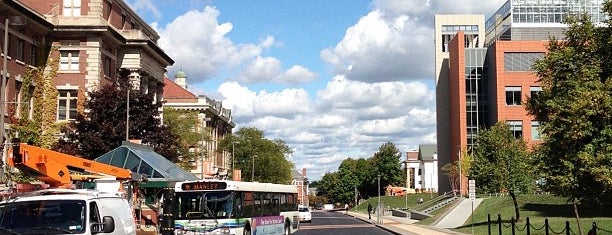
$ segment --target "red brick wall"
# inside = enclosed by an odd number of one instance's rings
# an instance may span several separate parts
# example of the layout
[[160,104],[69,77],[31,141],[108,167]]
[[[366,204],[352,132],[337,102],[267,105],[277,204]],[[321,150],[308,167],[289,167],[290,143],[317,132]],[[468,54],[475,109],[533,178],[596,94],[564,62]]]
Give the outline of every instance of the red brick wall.
[[[533,118],[529,115],[525,109],[526,98],[530,96],[530,87],[535,86],[539,86],[535,72],[531,71],[523,72],[508,72],[504,71],[504,52],[546,52],[546,46],[549,41],[497,41],[491,48],[494,54],[493,60],[495,67],[494,74],[490,77],[491,87],[496,90],[496,96],[492,96],[493,99],[491,105],[497,108],[492,111],[493,123],[501,121],[516,120],[522,121],[523,125],[523,136],[530,146],[538,142],[531,140],[531,122]],[[510,106],[506,105],[505,86],[521,86],[522,105],[514,106]]]

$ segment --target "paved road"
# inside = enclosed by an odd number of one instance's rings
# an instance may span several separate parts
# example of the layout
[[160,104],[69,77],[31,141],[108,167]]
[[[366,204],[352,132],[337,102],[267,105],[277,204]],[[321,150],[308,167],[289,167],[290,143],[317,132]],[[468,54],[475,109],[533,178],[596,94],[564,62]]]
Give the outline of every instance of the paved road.
[[312,223],[300,223],[300,230],[293,234],[298,235],[351,235],[358,235],[362,234],[373,235],[389,235],[390,233],[371,224],[363,222],[364,221],[343,214],[334,212],[317,211],[312,213]]

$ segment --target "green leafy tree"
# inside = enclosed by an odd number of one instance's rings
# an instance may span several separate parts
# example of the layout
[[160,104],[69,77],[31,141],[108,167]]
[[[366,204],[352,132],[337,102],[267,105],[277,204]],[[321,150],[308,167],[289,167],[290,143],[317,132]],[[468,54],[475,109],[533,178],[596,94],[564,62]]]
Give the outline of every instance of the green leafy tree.
[[313,187],[317,187],[320,196],[324,197],[329,199],[330,202],[334,202],[339,198],[338,196],[338,192],[337,187],[339,184],[339,176],[338,172],[329,172],[324,174],[322,178],[318,181],[311,185]]
[[[551,39],[548,46],[548,52],[542,60],[537,61],[534,67],[542,85],[542,92],[528,100],[527,109],[540,123],[540,131],[543,136],[543,142],[538,148],[539,162],[545,178],[545,189],[571,199],[574,203],[577,218],[577,203],[587,206],[612,206],[612,97],[610,93],[612,89],[612,36],[611,19],[606,20],[607,25],[595,26],[587,15],[578,18],[572,18],[567,22],[570,26],[566,33],[564,40]],[[612,2],[606,0],[602,12],[609,16],[612,12]]]
[[172,133],[168,127],[162,126],[159,118],[161,102],[154,103],[153,93],[142,94],[138,91],[129,89],[129,71],[122,69],[118,73],[117,83],[102,86],[98,89],[89,93],[89,98],[85,104],[85,108],[90,111],[86,115],[78,115],[76,121],[71,123],[65,130],[66,135],[58,144],[56,149],[69,154],[80,155],[88,159],[94,159],[108,152],[121,145],[125,141],[126,123],[127,92],[130,91],[129,98],[129,139],[140,139],[144,144],[148,144],[158,153],[173,162],[178,162],[180,154],[178,136]]
[[476,181],[479,189],[484,192],[508,192],[513,201],[515,209],[515,219],[520,220],[520,213],[517,200],[517,194],[528,191],[533,185],[534,180],[532,177],[534,170],[530,161],[526,143],[522,138],[515,138],[508,125],[504,122],[498,122],[489,129],[486,129],[479,132],[476,140],[476,145],[473,149],[473,161],[470,168],[469,174],[469,178]]
[[[377,195],[379,190],[384,193],[385,187],[389,185],[403,185],[402,183],[403,179],[400,160],[401,156],[401,153],[397,147],[391,142],[388,142],[381,145],[378,150],[371,159],[369,159],[371,166],[369,174],[369,181],[371,185],[376,185],[376,192],[370,192],[372,196]],[[380,189],[378,186],[378,176],[380,176]]]
[[238,144],[234,144],[234,154],[235,160],[233,163],[236,169],[241,169],[241,174],[243,181],[250,181],[252,177],[254,181],[274,183],[291,183],[291,171],[293,168],[293,163],[287,160],[286,156],[292,153],[291,149],[287,146],[285,142],[279,139],[271,140],[265,138],[263,131],[251,127],[249,128],[244,127],[235,132],[234,136],[226,137],[219,145],[220,149],[228,152],[232,151],[232,142],[238,142]]
[[190,152],[190,149],[204,149],[202,148],[197,148],[200,141],[202,141],[202,134],[196,131],[194,127],[198,125],[198,112],[190,110],[182,110],[166,107],[163,109],[164,125],[167,126],[172,134],[179,137],[177,141],[181,159],[180,164],[185,169],[189,169],[193,168],[189,162],[196,160],[196,156],[201,156],[202,153]]
[[464,177],[468,174],[471,167],[473,156],[467,151],[463,150],[465,151],[461,151],[462,155],[460,161],[454,161],[446,164],[441,168],[441,172],[449,178],[450,185],[452,190],[459,190],[460,186],[460,175],[464,176]]

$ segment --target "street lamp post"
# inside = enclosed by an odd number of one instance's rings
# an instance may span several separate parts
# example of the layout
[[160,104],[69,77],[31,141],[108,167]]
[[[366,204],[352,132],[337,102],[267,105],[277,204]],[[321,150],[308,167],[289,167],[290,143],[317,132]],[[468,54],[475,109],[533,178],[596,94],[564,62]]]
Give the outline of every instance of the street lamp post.
[[380,214],[382,210],[381,210],[380,193],[380,179],[381,175],[379,173],[378,176],[378,196],[377,213],[376,211],[377,217],[377,223],[379,223],[380,225],[381,220],[381,216]]
[[[5,98],[6,94],[5,93],[6,88],[7,72],[8,74],[7,67],[8,48],[9,34],[9,25],[25,25],[25,19],[21,16],[13,16],[5,18],[4,37],[4,44],[2,53],[4,54],[3,59],[3,64],[0,89],[0,147],[2,155],[3,169],[3,175],[6,171],[6,157],[4,153],[5,148],[5,113],[6,115],[5,106],[6,103]],[[1,176],[4,177],[4,175]]]

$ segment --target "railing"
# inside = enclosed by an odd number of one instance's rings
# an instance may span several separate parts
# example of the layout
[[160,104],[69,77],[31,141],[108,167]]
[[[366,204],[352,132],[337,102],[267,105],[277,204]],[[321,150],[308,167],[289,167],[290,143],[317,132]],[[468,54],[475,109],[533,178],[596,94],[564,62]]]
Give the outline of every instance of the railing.
[[447,200],[451,198],[455,198],[456,197],[456,193],[454,192],[447,192],[423,203],[413,208],[412,209],[416,211],[423,211]]
[[[501,217],[498,213],[497,221],[492,221],[489,213],[487,220],[488,228],[488,234],[491,235],[493,234],[493,226],[497,226],[497,234],[502,235],[503,228],[511,229],[511,234],[518,234],[516,233],[531,235],[532,233],[537,234],[541,234],[543,233],[547,235],[552,234],[563,234],[567,235],[582,234],[574,232],[570,226],[569,221],[566,221],[564,227],[555,229],[550,226],[548,219],[545,219],[544,225],[541,226],[533,225],[530,221],[529,217],[526,217],[526,223],[522,226],[517,226],[516,222],[514,217],[512,217],[509,223],[502,221]],[[603,229],[597,227],[597,223],[593,222],[592,227],[588,232],[588,235],[596,235],[598,231],[605,232],[605,234],[612,233],[612,231],[607,230]]]

